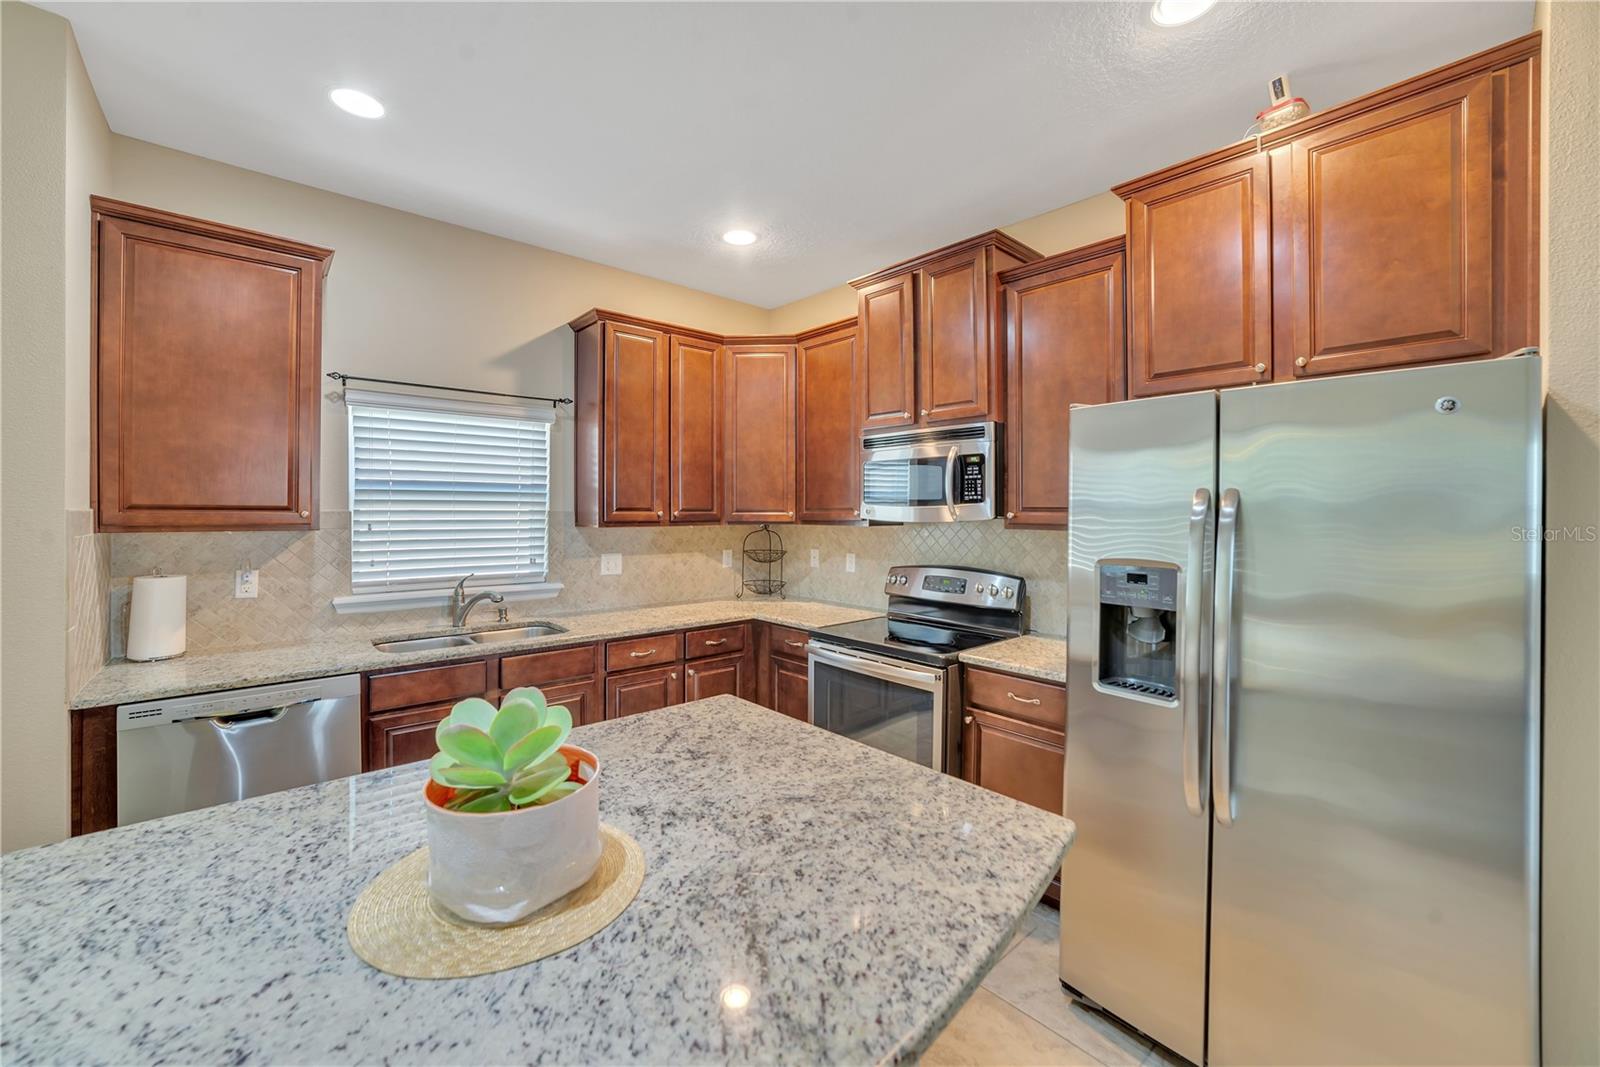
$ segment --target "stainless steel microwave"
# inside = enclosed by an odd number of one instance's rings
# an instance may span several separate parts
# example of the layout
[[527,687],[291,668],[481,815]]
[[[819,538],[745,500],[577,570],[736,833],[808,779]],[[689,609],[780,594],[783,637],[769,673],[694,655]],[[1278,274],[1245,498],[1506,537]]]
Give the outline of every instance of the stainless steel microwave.
[[993,519],[1000,513],[999,486],[1000,439],[997,425],[991,421],[938,427],[863,432],[862,503],[860,515],[869,522],[926,523]]

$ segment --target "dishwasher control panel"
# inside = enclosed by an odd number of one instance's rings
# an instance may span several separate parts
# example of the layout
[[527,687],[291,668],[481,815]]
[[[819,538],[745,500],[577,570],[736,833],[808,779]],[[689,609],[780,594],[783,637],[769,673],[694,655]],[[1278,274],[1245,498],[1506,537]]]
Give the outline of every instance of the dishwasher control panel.
[[121,731],[199,719],[245,714],[317,701],[359,696],[359,675],[337,677],[186,696],[180,696],[117,706],[117,729]]

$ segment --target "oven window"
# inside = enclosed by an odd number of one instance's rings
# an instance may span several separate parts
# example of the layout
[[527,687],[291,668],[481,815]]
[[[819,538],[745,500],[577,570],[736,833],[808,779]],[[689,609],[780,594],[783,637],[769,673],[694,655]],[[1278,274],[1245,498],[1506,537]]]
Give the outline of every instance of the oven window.
[[814,661],[814,677],[810,698],[816,725],[932,768],[935,719],[932,693],[855,673],[821,661]]
[[946,505],[947,465],[943,457],[914,460],[872,461],[864,464],[863,503],[893,506],[942,506]]

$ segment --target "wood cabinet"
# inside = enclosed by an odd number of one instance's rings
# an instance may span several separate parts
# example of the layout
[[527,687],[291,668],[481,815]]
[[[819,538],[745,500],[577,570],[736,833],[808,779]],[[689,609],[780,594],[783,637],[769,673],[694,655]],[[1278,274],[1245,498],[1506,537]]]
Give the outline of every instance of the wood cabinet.
[[1008,270],[1000,275],[1004,295],[1008,416],[1005,427],[1006,521],[1008,527],[1065,527],[1068,516],[1068,440],[1071,404],[1095,404],[1125,399],[1125,240],[1114,238]]
[[366,680],[362,710],[364,737],[363,769],[368,771],[429,759],[435,754],[434,734],[438,723],[447,717],[456,702],[471,697],[494,698],[498,691],[498,662],[492,658],[370,674]]
[[1038,259],[1040,254],[999,231],[991,231],[852,281],[857,290],[861,364],[858,385],[862,429],[1004,418],[1005,393],[999,271]]
[[678,662],[683,658],[683,638],[681,633],[672,632],[606,642],[605,650],[605,666],[607,673],[626,671]]
[[680,665],[675,665],[631,671],[605,677],[606,719],[612,719],[657,710],[683,702],[683,685]]
[[831,523],[857,522],[859,518],[861,469],[857,380],[860,366],[860,348],[857,324],[854,320],[810,332],[797,338],[796,377],[797,382],[796,517],[800,522]]
[[448,717],[455,701],[432,705],[427,705],[370,716],[366,722],[364,770],[375,770],[431,759],[438,750],[435,739],[438,724]]
[[473,660],[445,665],[413,668],[373,674],[368,677],[366,707],[374,713],[418,705],[451,702],[473,696],[482,696],[498,687],[491,660]]
[[808,666],[805,649],[810,635],[805,631],[774,624],[765,627],[760,650],[764,663],[758,701],[775,710],[801,721],[809,722],[809,695]]
[[312,529],[317,523],[322,288],[332,250],[95,196],[93,208],[93,440],[91,476],[97,530],[111,531]]
[[724,471],[726,480],[726,512],[728,521],[746,523],[791,522],[795,519],[796,423],[796,350],[794,344],[730,343],[723,348],[726,386]]
[[[1063,686],[968,667],[964,672],[966,699],[962,731],[962,777],[969,782],[1057,814],[1064,811],[1064,760],[1066,729],[1066,695]],[[1059,876],[1045,895],[1053,903],[1059,902]]]
[[604,693],[600,674],[597,648],[593,644],[549,651],[509,655],[502,658],[499,665],[499,683],[502,694],[523,686],[536,686],[542,691],[548,704],[566,706],[576,726],[601,721],[604,717]]
[[662,325],[596,310],[570,324],[575,333],[575,523],[582,526],[659,524],[665,521],[670,487],[669,458],[670,333]]
[[720,345],[714,341],[675,334],[669,340],[670,366],[669,476],[671,489],[670,521],[674,523],[716,523],[723,518],[723,429],[723,365]]
[[755,685],[753,657],[741,652],[689,661],[685,666],[684,701],[691,701],[717,695],[730,695],[749,699],[753,696]]
[[1534,33],[1254,138],[1119,186],[1128,220],[1129,394],[1138,396],[1500,355],[1537,342],[1538,126],[1539,36]]

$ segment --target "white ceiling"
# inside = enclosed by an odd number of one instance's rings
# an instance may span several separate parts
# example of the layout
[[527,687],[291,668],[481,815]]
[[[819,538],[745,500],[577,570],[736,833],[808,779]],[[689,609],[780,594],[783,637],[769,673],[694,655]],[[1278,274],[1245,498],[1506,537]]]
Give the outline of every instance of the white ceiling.
[[[44,3],[70,19],[110,126],[121,134],[770,307],[816,292],[904,257],[1104,191],[1109,185],[1240,138],[1264,102],[1267,77],[1288,70],[1295,91],[1319,109],[1529,31],[1532,1],[1416,3],[1224,3],[1195,23],[1171,30],[1151,24],[1148,3],[988,4],[854,4]],[[389,108],[384,120],[362,121],[334,109],[326,92],[343,84],[370,91]],[[736,226],[756,230],[763,239],[744,249],[723,245],[719,234]]]

